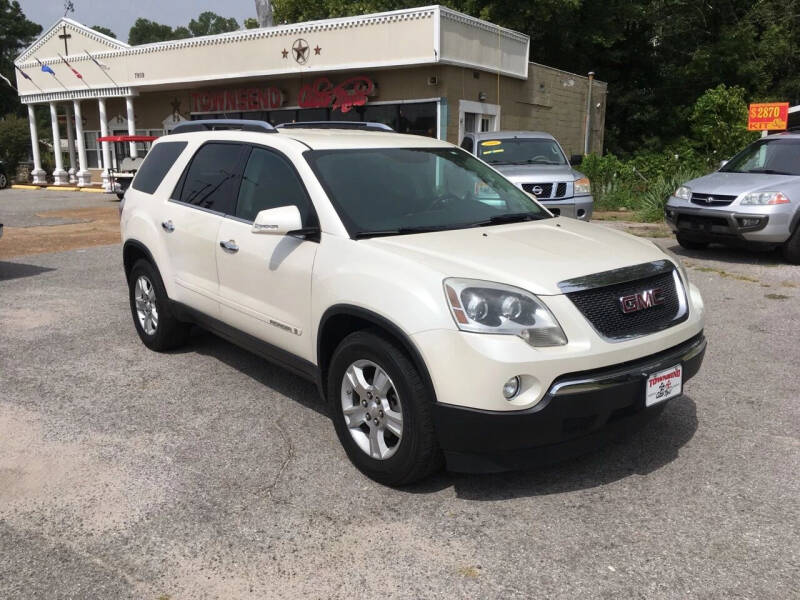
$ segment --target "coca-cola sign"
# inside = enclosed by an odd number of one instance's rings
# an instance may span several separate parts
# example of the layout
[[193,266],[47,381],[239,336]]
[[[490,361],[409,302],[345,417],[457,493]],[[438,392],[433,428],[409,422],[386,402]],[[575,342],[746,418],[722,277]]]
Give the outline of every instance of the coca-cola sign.
[[335,86],[328,77],[320,77],[313,82],[302,87],[299,94],[298,105],[302,108],[329,108],[346,113],[356,106],[362,106],[366,104],[369,96],[374,96],[376,92],[376,86],[370,78],[365,76],[355,76]]
[[284,95],[280,89],[273,87],[266,88],[247,88],[206,92],[191,92],[192,112],[235,112],[268,110],[280,108],[284,103]]

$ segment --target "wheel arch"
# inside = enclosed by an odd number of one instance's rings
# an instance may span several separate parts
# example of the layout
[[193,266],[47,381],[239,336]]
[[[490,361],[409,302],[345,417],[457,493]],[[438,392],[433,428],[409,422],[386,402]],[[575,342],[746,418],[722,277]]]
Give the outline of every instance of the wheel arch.
[[137,260],[143,258],[149,261],[158,271],[158,266],[152,254],[144,244],[137,240],[133,239],[125,240],[123,247],[123,262],[126,281],[129,279],[131,270]]
[[317,362],[321,384],[320,388],[324,395],[328,369],[332,355],[339,343],[349,334],[366,329],[378,329],[393,339],[406,351],[430,392],[435,402],[436,397],[435,388],[424,360],[420,352],[408,334],[389,319],[368,309],[348,304],[339,304],[331,307],[326,310],[321,318],[317,332]]

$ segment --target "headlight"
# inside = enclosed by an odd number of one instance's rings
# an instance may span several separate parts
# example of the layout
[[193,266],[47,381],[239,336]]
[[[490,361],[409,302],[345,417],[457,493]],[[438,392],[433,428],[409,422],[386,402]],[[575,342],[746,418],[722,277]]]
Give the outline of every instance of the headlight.
[[534,295],[521,289],[497,283],[468,279],[449,278],[444,281],[444,291],[452,315],[459,329],[467,332],[517,335],[532,346],[543,347],[565,345],[568,341],[558,322],[546,306]]
[[787,204],[790,202],[789,198],[780,192],[774,191],[767,192],[758,192],[746,194],[742,199],[740,203],[742,205],[772,205]]
[[680,199],[688,201],[691,200],[691,195],[692,193],[691,188],[685,186],[681,186],[674,192],[674,196]]
[[580,179],[579,179],[574,182],[574,195],[588,195],[591,193],[591,189],[590,180],[585,177]]

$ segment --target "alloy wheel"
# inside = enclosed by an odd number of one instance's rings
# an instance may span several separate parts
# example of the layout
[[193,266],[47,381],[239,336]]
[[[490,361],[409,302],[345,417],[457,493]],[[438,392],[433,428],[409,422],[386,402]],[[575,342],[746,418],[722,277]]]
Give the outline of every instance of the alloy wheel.
[[148,335],[154,335],[158,326],[158,311],[156,303],[155,290],[153,285],[149,278],[144,275],[140,275],[136,281],[134,295],[136,310],[139,323],[143,331]]
[[393,456],[399,447],[403,433],[403,423],[402,406],[396,388],[388,374],[377,364],[368,360],[357,360],[348,367],[343,377],[341,387],[341,403],[343,415],[350,434],[360,449],[370,457],[377,460],[385,460]]

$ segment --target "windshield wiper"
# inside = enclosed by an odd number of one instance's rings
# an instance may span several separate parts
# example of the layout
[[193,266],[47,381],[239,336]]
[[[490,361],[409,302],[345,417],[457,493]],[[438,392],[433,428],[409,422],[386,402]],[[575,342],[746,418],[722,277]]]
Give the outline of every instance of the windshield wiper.
[[416,233],[421,233],[446,230],[452,228],[448,226],[418,226],[414,227],[404,227],[395,229],[379,230],[374,230],[360,231],[353,234],[352,239],[363,239],[375,237],[390,236],[404,235]]
[[473,224],[475,226],[488,226],[500,224],[539,220],[549,218],[547,215],[541,214],[527,213],[515,213],[499,215],[494,216],[485,221]]
[[770,169],[760,168],[751,169],[746,172],[751,173],[768,174],[783,175],[794,175],[793,173],[782,171]]

